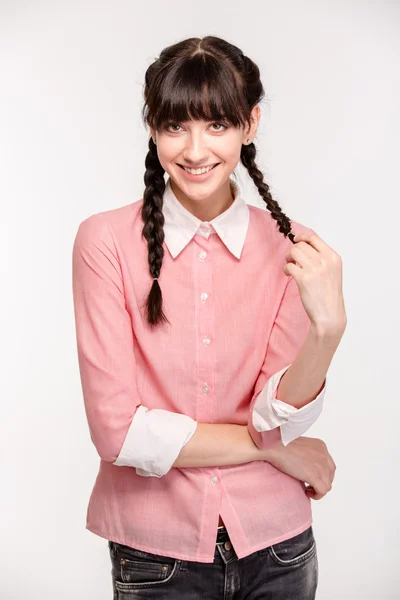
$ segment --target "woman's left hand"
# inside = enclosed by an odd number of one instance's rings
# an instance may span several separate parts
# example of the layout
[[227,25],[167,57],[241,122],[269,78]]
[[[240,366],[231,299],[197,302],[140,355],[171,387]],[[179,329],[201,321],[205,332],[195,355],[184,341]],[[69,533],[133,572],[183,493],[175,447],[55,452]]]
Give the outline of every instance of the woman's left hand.
[[340,256],[325,242],[315,233],[301,233],[296,235],[294,239],[295,243],[285,257],[287,262],[283,269],[286,275],[292,276],[298,287],[302,302],[312,324],[326,331],[330,331],[345,328],[347,320],[342,291],[342,261]]

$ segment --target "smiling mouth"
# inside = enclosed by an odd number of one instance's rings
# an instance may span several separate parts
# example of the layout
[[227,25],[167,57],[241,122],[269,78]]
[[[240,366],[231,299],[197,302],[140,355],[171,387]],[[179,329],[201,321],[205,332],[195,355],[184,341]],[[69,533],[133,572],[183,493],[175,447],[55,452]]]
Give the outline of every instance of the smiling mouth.
[[[204,168],[208,168],[210,165],[202,167],[185,167],[190,169],[195,170]],[[221,163],[217,163],[213,165],[211,170],[220,164]],[[182,165],[178,163],[177,163],[184,171],[185,169],[186,168]]]

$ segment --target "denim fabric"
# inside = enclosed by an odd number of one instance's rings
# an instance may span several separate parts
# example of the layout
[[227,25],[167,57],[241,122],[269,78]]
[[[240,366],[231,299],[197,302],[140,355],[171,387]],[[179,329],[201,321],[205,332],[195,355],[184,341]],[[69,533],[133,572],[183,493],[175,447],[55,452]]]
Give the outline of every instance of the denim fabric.
[[217,540],[226,540],[216,543],[213,563],[203,563],[172,558],[141,551],[112,541],[108,542],[112,566],[111,572],[114,592],[113,600],[131,600],[135,598],[144,598],[158,600],[283,600],[315,600],[318,580],[318,563],[316,543],[311,526],[303,532],[289,539],[257,551],[241,559],[237,557],[225,528],[219,529]]

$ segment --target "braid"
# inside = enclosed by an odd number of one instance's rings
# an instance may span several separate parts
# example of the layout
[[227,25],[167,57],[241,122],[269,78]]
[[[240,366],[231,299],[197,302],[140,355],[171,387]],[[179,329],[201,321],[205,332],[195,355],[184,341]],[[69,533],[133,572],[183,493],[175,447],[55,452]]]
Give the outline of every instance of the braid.
[[243,145],[241,151],[241,160],[249,175],[252,179],[272,216],[277,222],[279,226],[279,231],[287,237],[294,243],[294,235],[291,231],[291,221],[283,212],[277,201],[272,198],[268,185],[264,182],[262,172],[259,170],[255,161],[256,149],[254,143],[247,145]]
[[[265,94],[258,65],[238,47],[219,37],[210,35],[202,38],[196,37],[187,38],[164,48],[146,70],[144,90],[143,121],[153,131],[163,131],[166,124],[171,121],[179,123],[189,120],[225,121],[236,128],[250,124],[253,109],[263,100]],[[144,224],[142,234],[148,244],[148,261],[152,284],[145,305],[147,321],[150,325],[169,322],[162,309],[162,295],[158,280],[164,256],[164,231],[163,196],[165,191],[164,170],[160,162],[155,141],[150,136],[148,151],[145,162],[145,188],[141,213]],[[256,153],[255,144],[241,145],[240,159],[257,188],[280,232],[294,244],[294,235],[291,222],[271,195],[269,187],[255,161]]]
[[144,176],[145,188],[143,196],[144,200],[141,213],[144,224],[142,231],[142,236],[147,240],[148,248],[148,260],[150,273],[153,278],[152,286],[145,303],[147,311],[147,320],[149,324],[155,325],[161,322],[169,322],[162,309],[162,294],[158,279],[162,265],[164,253],[163,243],[164,241],[164,216],[162,211],[163,201],[163,196],[165,189],[164,171],[158,158],[156,145],[150,136],[149,143],[149,149],[145,161],[145,172]]

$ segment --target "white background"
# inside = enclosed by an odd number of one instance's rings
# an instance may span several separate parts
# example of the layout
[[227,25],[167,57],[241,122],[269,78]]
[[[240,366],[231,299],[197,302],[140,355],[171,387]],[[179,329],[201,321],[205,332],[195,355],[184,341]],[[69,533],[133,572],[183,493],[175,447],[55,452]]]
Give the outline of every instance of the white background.
[[[5,600],[70,600],[111,600],[111,565],[106,541],[85,530],[86,508],[99,463],[85,420],[76,353],[71,281],[71,250],[78,224],[89,215],[141,199],[148,134],[141,123],[142,87],[146,68],[163,47],[190,36],[218,35],[241,47],[259,66],[267,95],[257,136],[258,161],[274,196],[289,217],[311,227],[342,256],[348,326],[329,369],[330,380],[323,414],[307,435],[324,439],[338,467],[332,490],[321,500],[312,502],[320,569],[317,599],[400,599],[398,483],[399,469],[399,211],[400,3],[395,1],[305,1],[201,2],[67,1],[0,1],[0,156],[1,380],[1,497],[0,596]],[[257,191],[242,169],[239,182],[249,203],[258,204]]]

